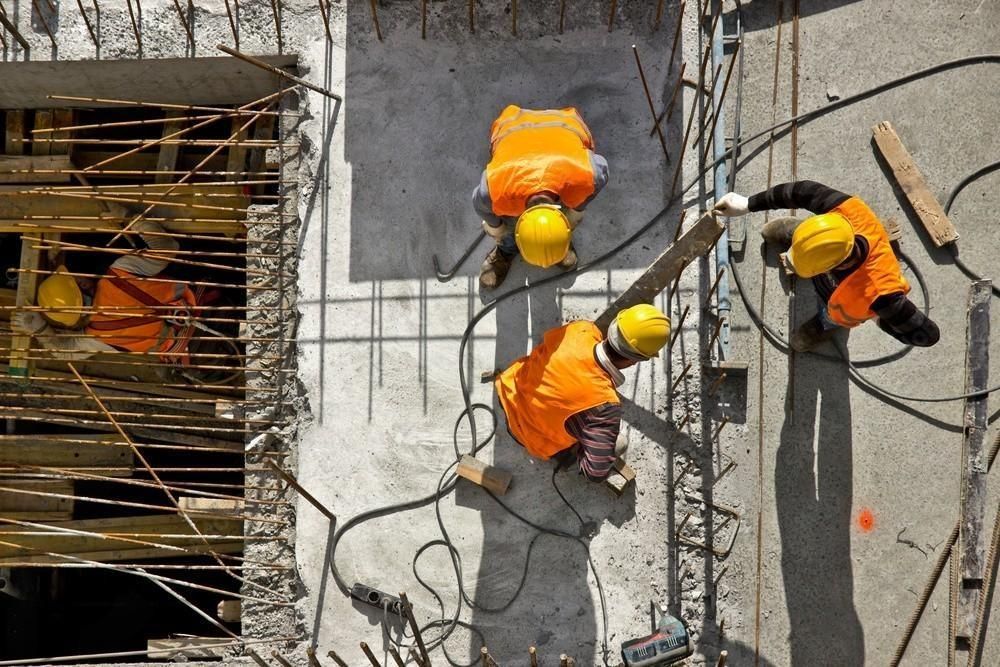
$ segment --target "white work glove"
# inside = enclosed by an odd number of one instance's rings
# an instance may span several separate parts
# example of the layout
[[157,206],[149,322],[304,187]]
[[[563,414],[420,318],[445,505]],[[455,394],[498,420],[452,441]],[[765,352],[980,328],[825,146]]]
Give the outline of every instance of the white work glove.
[[483,231],[489,236],[498,242],[509,233],[506,223],[501,222],[500,226],[493,226],[489,224],[484,220],[482,224]]
[[16,334],[31,336],[40,332],[47,327],[47,323],[43,316],[38,311],[28,311],[18,310],[12,315],[11,322],[12,329]]
[[749,202],[748,198],[739,194],[734,192],[729,192],[714,204],[713,211],[727,217],[731,217],[744,215],[749,212],[748,206]]

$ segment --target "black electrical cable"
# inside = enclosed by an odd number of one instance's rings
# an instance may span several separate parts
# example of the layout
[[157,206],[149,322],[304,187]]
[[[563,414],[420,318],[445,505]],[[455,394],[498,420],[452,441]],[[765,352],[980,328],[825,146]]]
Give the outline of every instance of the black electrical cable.
[[[967,176],[958,183],[949,195],[943,208],[946,215],[950,214],[950,210],[953,203],[958,194],[966,187],[973,182],[986,175],[1000,168],[1000,161],[996,161],[977,170]],[[974,281],[982,280],[982,277],[963,262],[960,257],[957,243],[953,243],[948,245],[955,264],[959,269]],[[994,296],[1000,297],[1000,286],[993,284],[992,291]]]
[[[439,501],[455,487],[456,477],[444,481],[460,457],[458,445],[458,425],[468,417],[472,445],[471,453],[477,452],[493,438],[496,428],[496,416],[490,407],[480,403],[472,403],[464,366],[465,352],[468,341],[479,322],[502,302],[520,294],[564,278],[568,274],[583,273],[613,257],[636,241],[660,221],[675,204],[719,163],[738,154],[742,148],[763,137],[797,122],[801,125],[835,110],[907,83],[949,70],[972,65],[1000,62],[1000,54],[985,54],[951,60],[897,78],[856,94],[784,120],[734,144],[731,148],[701,170],[695,178],[678,193],[671,196],[666,206],[625,240],[597,258],[576,267],[572,271],[553,275],[513,289],[491,300],[470,320],[461,339],[459,354],[459,372],[464,408],[457,421],[454,433],[456,460],[442,474],[436,492],[418,499],[377,508],[355,516],[338,529],[331,544],[330,567],[337,585],[348,596],[350,592],[336,566],[335,557],[337,545],[347,531],[363,522],[386,515],[417,508],[432,503],[438,506],[438,522],[444,538],[425,545],[416,554],[413,567],[416,574],[416,558],[431,546],[444,545],[452,558],[462,599],[471,602],[465,593],[461,573],[461,559],[443,527],[439,511]],[[517,519],[539,531],[532,541],[529,550],[541,533],[576,540],[587,551],[588,561],[595,575],[603,616],[603,651],[605,665],[608,659],[607,634],[607,612],[603,588],[586,543],[579,536],[535,524],[489,494],[501,507]],[[864,378],[843,350],[844,360],[854,378],[877,394],[902,400],[922,402],[953,401],[998,391],[999,386],[971,394],[940,398],[926,398],[908,397],[885,390]],[[444,605],[436,591],[418,577],[419,582],[434,595],[442,609],[442,618],[424,627],[443,627],[441,635],[428,645],[442,645],[456,627],[466,627],[482,636],[472,625],[458,620],[461,609],[460,601],[451,619],[444,619]],[[767,325],[750,303],[742,287],[735,264],[730,264],[733,275],[752,320],[776,343],[781,343],[787,350],[787,342]],[[488,437],[481,444],[477,438],[474,411],[477,407],[492,413],[494,424]],[[751,161],[768,143],[763,141],[739,166]],[[911,262],[907,260],[924,289],[922,277]],[[523,579],[514,594],[515,599],[525,584]],[[445,650],[446,658],[453,664],[459,664],[452,661]]]

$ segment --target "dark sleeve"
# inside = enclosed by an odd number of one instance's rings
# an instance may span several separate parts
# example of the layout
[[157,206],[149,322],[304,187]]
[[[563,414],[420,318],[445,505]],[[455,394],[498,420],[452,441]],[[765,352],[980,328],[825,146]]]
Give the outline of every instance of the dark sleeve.
[[487,181],[487,172],[483,170],[480,182],[473,192],[472,201],[475,211],[492,227],[498,227],[502,222],[500,218],[494,214]]
[[617,404],[606,403],[588,410],[574,414],[566,422],[566,429],[578,442],[578,461],[581,472],[591,481],[603,481],[610,473],[616,458],[615,447],[620,428],[621,416],[621,407]]
[[815,214],[826,213],[850,198],[850,196],[814,181],[805,180],[779,184],[765,191],[755,194],[749,198],[749,211],[758,211],[787,208],[792,209],[803,208]]
[[939,330],[936,324],[922,312],[907,298],[901,292],[878,297],[871,305],[871,309],[878,315],[878,324],[881,329],[903,343],[923,347],[928,347],[937,343],[940,336]]

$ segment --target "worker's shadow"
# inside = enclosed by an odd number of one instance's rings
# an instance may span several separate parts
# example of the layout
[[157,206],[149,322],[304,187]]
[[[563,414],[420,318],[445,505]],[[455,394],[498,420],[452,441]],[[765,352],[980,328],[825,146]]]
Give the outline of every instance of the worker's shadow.
[[[481,510],[483,531],[481,561],[475,580],[471,568],[466,575],[466,588],[477,604],[488,609],[501,607],[514,598],[501,614],[474,608],[471,621],[485,636],[470,638],[469,655],[478,655],[481,640],[498,656],[526,655],[527,646],[536,645],[541,653],[571,653],[588,662],[598,636],[597,614],[588,583],[588,554],[579,541],[540,533],[511,515],[479,489],[459,484],[456,503]],[[580,521],[552,488],[553,462],[532,459],[510,435],[493,391],[492,403],[500,420],[494,445],[481,453],[478,457],[514,474],[509,492],[499,500],[534,524],[576,535],[582,533]],[[565,285],[562,279],[501,302],[496,309],[497,337],[494,368],[503,369],[541,342],[545,332],[563,323],[556,288]],[[579,482],[574,474],[562,473],[556,479],[561,489],[576,503]],[[525,270],[515,265],[505,290],[524,283]],[[607,496],[601,485],[594,484],[593,493]],[[587,519],[588,512],[582,505],[576,509]]]
[[863,631],[854,605],[851,543],[853,479],[852,474],[852,423],[850,409],[849,378],[844,366],[801,355],[794,368],[794,411],[787,395],[780,442],[774,464],[775,500],[779,523],[783,582],[790,624],[790,665],[861,665],[865,660]]

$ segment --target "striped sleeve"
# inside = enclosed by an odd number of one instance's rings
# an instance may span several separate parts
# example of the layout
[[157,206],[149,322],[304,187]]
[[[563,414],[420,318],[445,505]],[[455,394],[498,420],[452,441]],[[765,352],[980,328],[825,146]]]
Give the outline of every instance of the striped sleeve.
[[592,481],[603,481],[610,473],[616,458],[615,447],[620,428],[621,414],[621,405],[608,403],[572,415],[565,424],[567,430],[578,442],[578,461],[581,472]]

